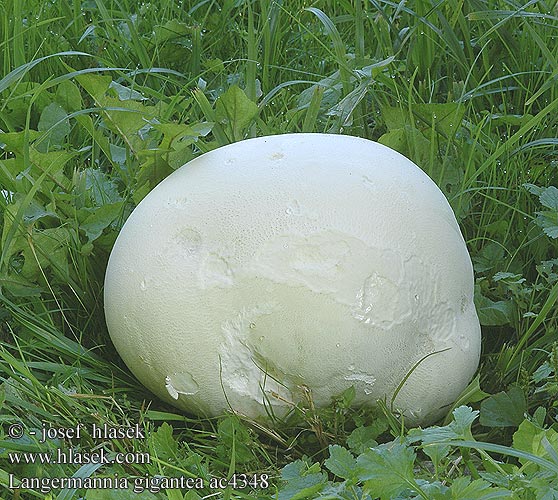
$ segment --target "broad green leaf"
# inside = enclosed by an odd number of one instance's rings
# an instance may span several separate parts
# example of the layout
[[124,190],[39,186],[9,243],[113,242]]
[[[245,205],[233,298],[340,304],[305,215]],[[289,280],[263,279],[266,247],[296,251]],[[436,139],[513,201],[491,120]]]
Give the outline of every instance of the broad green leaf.
[[69,180],[65,173],[64,168],[70,160],[71,160],[79,153],[68,151],[63,149],[57,151],[41,152],[31,147],[29,151],[29,159],[33,167],[31,173],[35,178],[33,184],[44,172],[48,172],[48,175],[41,186],[39,190],[46,194],[52,191],[58,191],[61,189],[67,192],[71,189]]
[[40,296],[42,289],[35,283],[13,272],[8,274],[0,274],[0,290],[3,294],[7,292],[15,297],[25,297]]
[[478,285],[475,285],[475,291],[474,302],[481,325],[490,326],[499,326],[508,324],[513,320],[514,306],[511,301],[493,301],[482,294]]
[[3,143],[5,144],[4,149],[11,152],[18,154],[23,153],[24,149],[28,144],[32,142],[38,138],[42,135],[40,132],[33,130],[27,130],[27,131],[4,133],[0,133],[0,144]]
[[497,282],[501,281],[507,285],[520,285],[526,282],[526,280],[521,274],[506,272],[498,272],[493,276],[493,280]]
[[342,482],[328,482],[320,491],[316,496],[311,496],[312,500],[352,500],[356,498],[361,498],[360,495],[355,497],[355,490],[360,493],[360,489],[352,485],[346,481]]
[[505,252],[504,248],[499,244],[495,242],[489,242],[481,248],[481,249],[472,259],[475,271],[479,273],[492,269],[497,266],[501,265]]
[[532,375],[533,382],[537,384],[544,380],[548,379],[554,372],[554,367],[548,362],[546,362],[541,365],[535,371]]
[[245,132],[248,126],[258,114],[259,110],[258,106],[246,96],[245,92],[235,85],[233,85],[223,94],[218,98],[215,105],[216,113],[216,120],[224,127],[231,142],[242,140],[245,136]]
[[423,450],[436,464],[450,452],[450,446],[445,444],[437,445],[437,443],[458,439],[473,439],[471,430],[471,426],[474,421],[479,415],[479,411],[473,411],[469,406],[462,406],[457,408],[452,412],[453,420],[447,425],[442,427],[434,426],[423,429],[417,428],[409,430],[409,442],[413,443],[420,440],[424,445]]
[[449,488],[444,484],[439,481],[435,481],[431,482],[425,480],[417,479],[417,483],[421,488],[421,489],[424,494],[421,496],[417,496],[411,493],[412,494],[396,497],[401,500],[405,499],[420,500],[418,499],[428,498],[428,500],[449,500]]
[[357,458],[357,477],[364,482],[365,491],[373,498],[379,497],[383,500],[390,500],[407,489],[416,489],[413,470],[416,455],[412,448],[395,442],[390,442],[369,450]]
[[378,140],[378,142],[395,150],[403,154],[408,154],[407,136],[404,128],[400,128],[391,130],[381,136]]
[[545,188],[537,186],[533,184],[529,183],[526,183],[522,186],[526,189],[532,194],[539,196],[545,191]]
[[109,89],[112,89],[120,101],[132,100],[141,101],[148,100],[148,98],[144,97],[141,93],[133,89],[124,86],[113,81],[109,84]]
[[84,170],[85,176],[85,188],[86,188],[91,200],[96,207],[108,204],[116,203],[122,201],[122,197],[119,193],[115,182],[108,177],[108,175],[99,169],[95,168],[88,168]]
[[84,231],[88,239],[88,242],[92,242],[101,236],[102,232],[114,221],[118,218],[122,211],[122,202],[115,202],[117,203],[107,204],[95,209],[89,216],[84,219],[79,228]]
[[536,500],[558,500],[558,487],[551,487],[547,478],[542,477],[542,478],[535,477],[530,479],[529,485],[535,492],[536,496]]
[[552,259],[548,260],[540,262],[542,263],[536,266],[537,272],[545,278],[550,284],[555,284],[558,280],[558,259]]
[[[150,128],[150,121],[163,113],[165,105],[162,101],[155,106],[149,106],[134,100],[122,100],[118,97],[114,97],[107,94],[112,82],[112,78],[96,75],[84,74],[76,77],[80,83],[95,100],[96,105],[104,108],[104,125],[123,139],[126,144],[134,153],[149,146],[145,131]],[[110,152],[106,146],[102,150],[110,157]],[[87,127],[87,123],[82,124]]]
[[546,188],[541,187],[531,184],[524,184],[523,186],[531,193],[537,195],[541,204],[550,210],[538,212],[535,221],[543,230],[545,234],[551,238],[556,239],[558,238],[558,189],[554,186],[550,186]]
[[558,189],[554,186],[547,187],[540,195],[539,199],[542,205],[551,210],[558,212]]
[[347,440],[347,444],[354,453],[361,454],[370,448],[376,447],[378,444],[376,438],[388,429],[387,419],[378,417],[374,420],[370,426],[357,427],[349,436]]
[[136,175],[136,187],[134,192],[132,193],[134,201],[136,204],[160,182],[174,171],[166,161],[162,155],[150,155],[146,161],[141,164]]
[[503,125],[501,124],[516,126],[521,126],[523,125],[533,118],[533,115],[527,114],[520,115],[518,114],[491,114],[489,117],[491,122],[496,125]]
[[[530,421],[525,419],[519,426],[513,437],[513,447],[518,450],[527,452],[541,458],[548,459],[552,458],[545,446],[549,446],[553,448],[554,452],[558,451],[558,433],[551,428],[547,429],[543,429],[536,425]],[[532,472],[538,470],[538,465],[531,463],[527,460],[520,458],[520,462]]]
[[163,137],[156,151],[151,152],[152,155],[163,155],[171,168],[176,169],[182,166],[193,157],[192,146],[201,137],[205,137],[210,133],[213,124],[206,122],[202,123],[197,123],[190,125],[173,123],[161,124],[155,124],[154,128],[163,133]]
[[457,103],[448,103],[444,104],[432,103],[425,104],[413,104],[411,110],[411,114],[409,114],[409,110],[398,107],[383,106],[382,111],[382,116],[389,131],[403,128],[410,126],[421,131],[433,128],[438,132],[448,137],[452,136],[458,129],[461,125],[465,110],[464,105]]
[[54,102],[43,109],[38,125],[38,130],[46,133],[46,139],[41,140],[41,144],[60,147],[64,142],[65,138],[69,135],[71,128],[67,113],[59,104]]
[[69,250],[74,239],[72,230],[64,226],[54,228],[50,228],[41,230],[34,230],[31,234],[32,248],[28,242],[22,253],[26,261],[20,274],[29,280],[36,281],[42,279],[42,274],[41,270],[52,269],[55,274],[65,281],[69,280]]
[[187,143],[189,145],[196,141],[200,137],[204,137],[208,135],[211,130],[212,123],[206,122],[201,122],[190,125],[177,123],[154,124],[154,128],[163,133],[163,137],[158,147],[163,150],[172,149],[181,149],[183,143]]
[[225,71],[225,66],[222,60],[218,58],[214,58],[212,59],[208,59],[203,62],[203,67],[209,71],[215,73],[219,73]]
[[160,46],[158,56],[160,63],[165,65],[167,68],[174,69],[178,71],[183,70],[184,66],[184,61],[191,58],[192,53],[190,49],[186,44],[188,40],[177,38],[171,39]]
[[[457,103],[447,103],[443,104],[433,103],[427,104],[417,104],[412,106],[412,110],[415,118],[418,122],[423,124],[430,129],[433,123],[436,131],[449,138],[458,130],[461,125],[465,111],[465,105]],[[419,124],[418,128],[421,128]]]
[[81,86],[95,99],[97,100],[104,96],[108,90],[112,79],[110,76],[105,76],[89,73],[83,73],[76,76],[76,79]]
[[[19,82],[15,88],[10,89],[9,98],[5,100],[0,98],[3,103],[0,107],[0,113],[4,121],[9,125],[9,130],[20,130],[26,128],[26,121],[28,112],[31,111],[31,117],[33,118],[45,107],[52,102],[53,97],[51,93],[42,88],[40,84],[33,82]],[[32,98],[34,101],[32,105]]]
[[173,433],[173,427],[166,422],[163,422],[156,431],[151,433],[149,436],[150,443],[154,454],[161,460],[167,461],[176,457],[178,452],[178,444],[174,438]]
[[505,489],[492,487],[488,482],[482,479],[478,479],[471,481],[471,479],[467,477],[458,477],[453,482],[448,492],[451,496],[449,498],[457,500],[479,500],[497,498],[510,498],[511,492]]
[[479,414],[478,410],[473,410],[467,406],[462,406],[453,410],[454,421],[449,425],[455,433],[459,436],[464,439],[471,439],[473,438],[471,430],[471,427],[473,423],[477,418]]
[[420,130],[410,125],[405,125],[403,128],[391,130],[379,138],[378,142],[394,149],[406,156],[423,168],[430,163],[431,141]]
[[149,182],[146,182],[140,186],[136,186],[132,194],[132,198],[135,204],[138,205],[144,197],[146,197],[152,189]]
[[496,394],[483,401],[481,405],[480,423],[485,426],[490,427],[514,427],[520,425],[527,410],[527,404],[523,390],[517,386],[513,386],[507,391]]
[[497,220],[489,224],[484,225],[482,229],[486,231],[487,235],[493,237],[498,240],[504,237],[507,233],[510,225],[510,221],[506,220]]
[[283,467],[281,474],[281,479],[286,482],[279,490],[277,500],[301,500],[309,498],[315,498],[318,492],[322,490],[327,483],[327,475],[319,470],[314,470],[314,467],[308,468],[305,462],[298,460]]
[[324,462],[327,469],[338,477],[344,479],[351,479],[355,477],[356,461],[352,454],[346,449],[338,445],[330,445],[329,448],[330,457]]
[[411,110],[387,106],[382,108],[382,116],[389,130],[377,140],[381,143],[398,151],[409,158],[426,171],[447,195],[453,194],[454,186],[461,186],[464,174],[460,162],[449,159],[442,161],[433,157],[441,147],[440,141],[453,135],[460,126],[463,118],[464,107],[456,103],[447,104],[414,104]]
[[104,115],[105,123],[109,129],[122,138],[134,153],[149,146],[144,130],[150,127],[150,121],[156,117],[161,111],[161,106],[150,106],[134,100],[120,101],[117,97],[107,96],[99,100],[105,108]]
[[121,165],[125,165],[127,157],[127,152],[126,148],[112,144],[109,144],[110,150],[110,157],[112,161],[116,164]]
[[[22,221],[26,225],[28,225],[44,218],[51,217],[55,219],[59,219],[59,215],[50,210],[48,210],[36,200],[31,200],[31,202],[27,205]],[[17,196],[16,199],[21,200],[21,196]]]
[[[13,197],[13,202],[5,207],[4,216],[4,220],[2,236],[2,246],[5,247],[8,240],[8,236],[10,232],[14,231],[14,224],[16,232],[19,227],[19,224],[22,223],[27,226],[41,219],[50,217],[57,218],[55,214],[32,199],[25,205],[20,219],[16,220],[17,213],[21,210],[26,198],[22,194],[18,193]],[[15,236],[9,244],[10,248],[3,248],[5,255],[9,256],[15,253],[23,251],[28,248],[27,238],[23,236]]]
[[71,80],[65,80],[59,84],[56,92],[55,99],[58,104],[62,106],[62,108],[69,112],[77,111],[83,108],[81,94],[79,89]]
[[536,222],[543,230],[546,235],[554,239],[558,238],[558,211],[545,211],[541,212],[538,212]]
[[178,38],[184,37],[190,34],[192,30],[189,25],[176,19],[171,19],[161,26],[155,26],[153,32],[155,42],[161,43]]
[[409,122],[408,116],[408,112],[399,107],[385,106],[381,110],[381,114],[385,124],[389,131],[392,131],[404,129]]

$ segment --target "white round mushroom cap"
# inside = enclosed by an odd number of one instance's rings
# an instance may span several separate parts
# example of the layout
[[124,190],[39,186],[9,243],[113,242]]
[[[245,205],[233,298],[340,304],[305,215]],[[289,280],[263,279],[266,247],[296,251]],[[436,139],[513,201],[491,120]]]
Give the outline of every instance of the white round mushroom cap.
[[429,177],[407,158],[385,146],[362,138],[322,134],[288,134],[245,140],[206,153],[177,170],[150,192],[127,219],[111,254],[105,280],[105,312],[110,335],[123,360],[139,380],[156,395],[184,410],[210,416],[232,409],[251,417],[285,413],[310,393],[315,406],[324,406],[352,385],[356,391],[355,404],[372,404],[397,394],[394,405],[415,422],[429,422],[444,414],[468,383],[477,368],[480,351],[480,326],[473,303],[473,272],[466,246],[448,201]]

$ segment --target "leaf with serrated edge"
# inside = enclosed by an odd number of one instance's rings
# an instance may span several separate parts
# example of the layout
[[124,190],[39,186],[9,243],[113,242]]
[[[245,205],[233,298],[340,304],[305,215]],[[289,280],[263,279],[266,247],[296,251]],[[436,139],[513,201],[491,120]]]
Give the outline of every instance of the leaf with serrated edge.
[[391,442],[371,449],[357,458],[357,475],[358,479],[365,482],[365,489],[371,497],[379,497],[386,500],[393,498],[405,490],[418,488],[414,479],[413,468],[416,456],[412,448],[395,442]]
[[539,199],[542,205],[554,211],[558,211],[558,188],[554,187],[555,186],[551,186],[547,188],[540,194]]
[[287,483],[280,488],[278,496],[278,500],[293,500],[309,498],[314,498],[317,493],[322,490],[327,483],[327,478],[325,474],[321,472],[312,472],[303,461],[298,460],[289,464],[282,469],[281,478]]
[[522,389],[516,386],[512,386],[508,391],[499,393],[492,396],[481,403],[481,408],[480,423],[485,426],[492,427],[512,427],[517,426],[523,421],[525,412],[527,411],[527,405],[524,394]]
[[330,472],[343,479],[352,479],[355,475],[356,461],[352,454],[346,449],[338,445],[331,445],[329,448],[330,457],[325,461],[325,465]]

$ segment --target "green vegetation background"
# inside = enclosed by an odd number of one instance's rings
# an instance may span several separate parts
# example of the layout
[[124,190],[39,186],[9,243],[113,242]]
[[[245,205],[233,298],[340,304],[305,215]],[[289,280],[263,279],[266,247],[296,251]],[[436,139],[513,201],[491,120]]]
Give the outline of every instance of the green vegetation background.
[[[511,0],[418,0],[406,3],[383,0],[328,1],[228,0],[135,2],[102,0],[42,1],[0,0],[0,426],[0,499],[148,499],[193,500],[201,498],[358,499],[558,499],[558,349],[557,345],[558,251],[558,9],[556,0],[521,3]],[[149,397],[121,363],[110,344],[102,313],[102,284],[108,255],[121,225],[134,206],[163,178],[198,154],[243,138],[286,132],[326,132],[362,136],[385,143],[411,158],[441,187],[453,207],[473,259],[476,281],[476,304],[483,327],[483,353],[479,373],[443,423],[426,429],[408,429],[388,400],[375,410],[352,409],[352,391],[339,396],[329,409],[315,410],[309,398],[284,421],[268,425],[231,415],[211,421],[187,417]],[[142,494],[123,490],[44,491],[10,488],[10,481],[31,477],[115,477],[154,479]],[[14,464],[13,453],[65,450],[104,450],[108,453],[150,453],[151,464]],[[87,433],[78,441],[58,439],[41,443],[29,433],[46,427],[74,427],[78,425],[145,426],[146,439],[96,439]],[[233,473],[268,474],[269,480],[214,489],[157,491],[157,477],[234,477]],[[9,426],[22,422],[24,438],[9,437]]]

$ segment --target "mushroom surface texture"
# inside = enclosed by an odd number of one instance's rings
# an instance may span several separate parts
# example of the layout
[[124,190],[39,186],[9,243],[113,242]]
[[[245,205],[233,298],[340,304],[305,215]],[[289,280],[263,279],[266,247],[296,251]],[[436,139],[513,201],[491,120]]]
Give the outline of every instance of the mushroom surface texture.
[[471,379],[477,367],[480,353],[480,327],[473,301],[473,270],[465,243],[449,203],[434,182],[414,163],[388,147],[361,138],[324,134],[287,134],[244,140],[203,154],[171,174],[145,197],[126,221],[111,252],[105,282],[106,323],[115,346],[132,373],[152,392],[178,408],[200,415],[215,416],[231,408],[253,419],[271,412],[282,416],[310,395],[315,406],[324,406],[353,385],[356,391],[354,403],[374,405],[380,398],[390,402],[413,423],[429,423],[445,414]]

